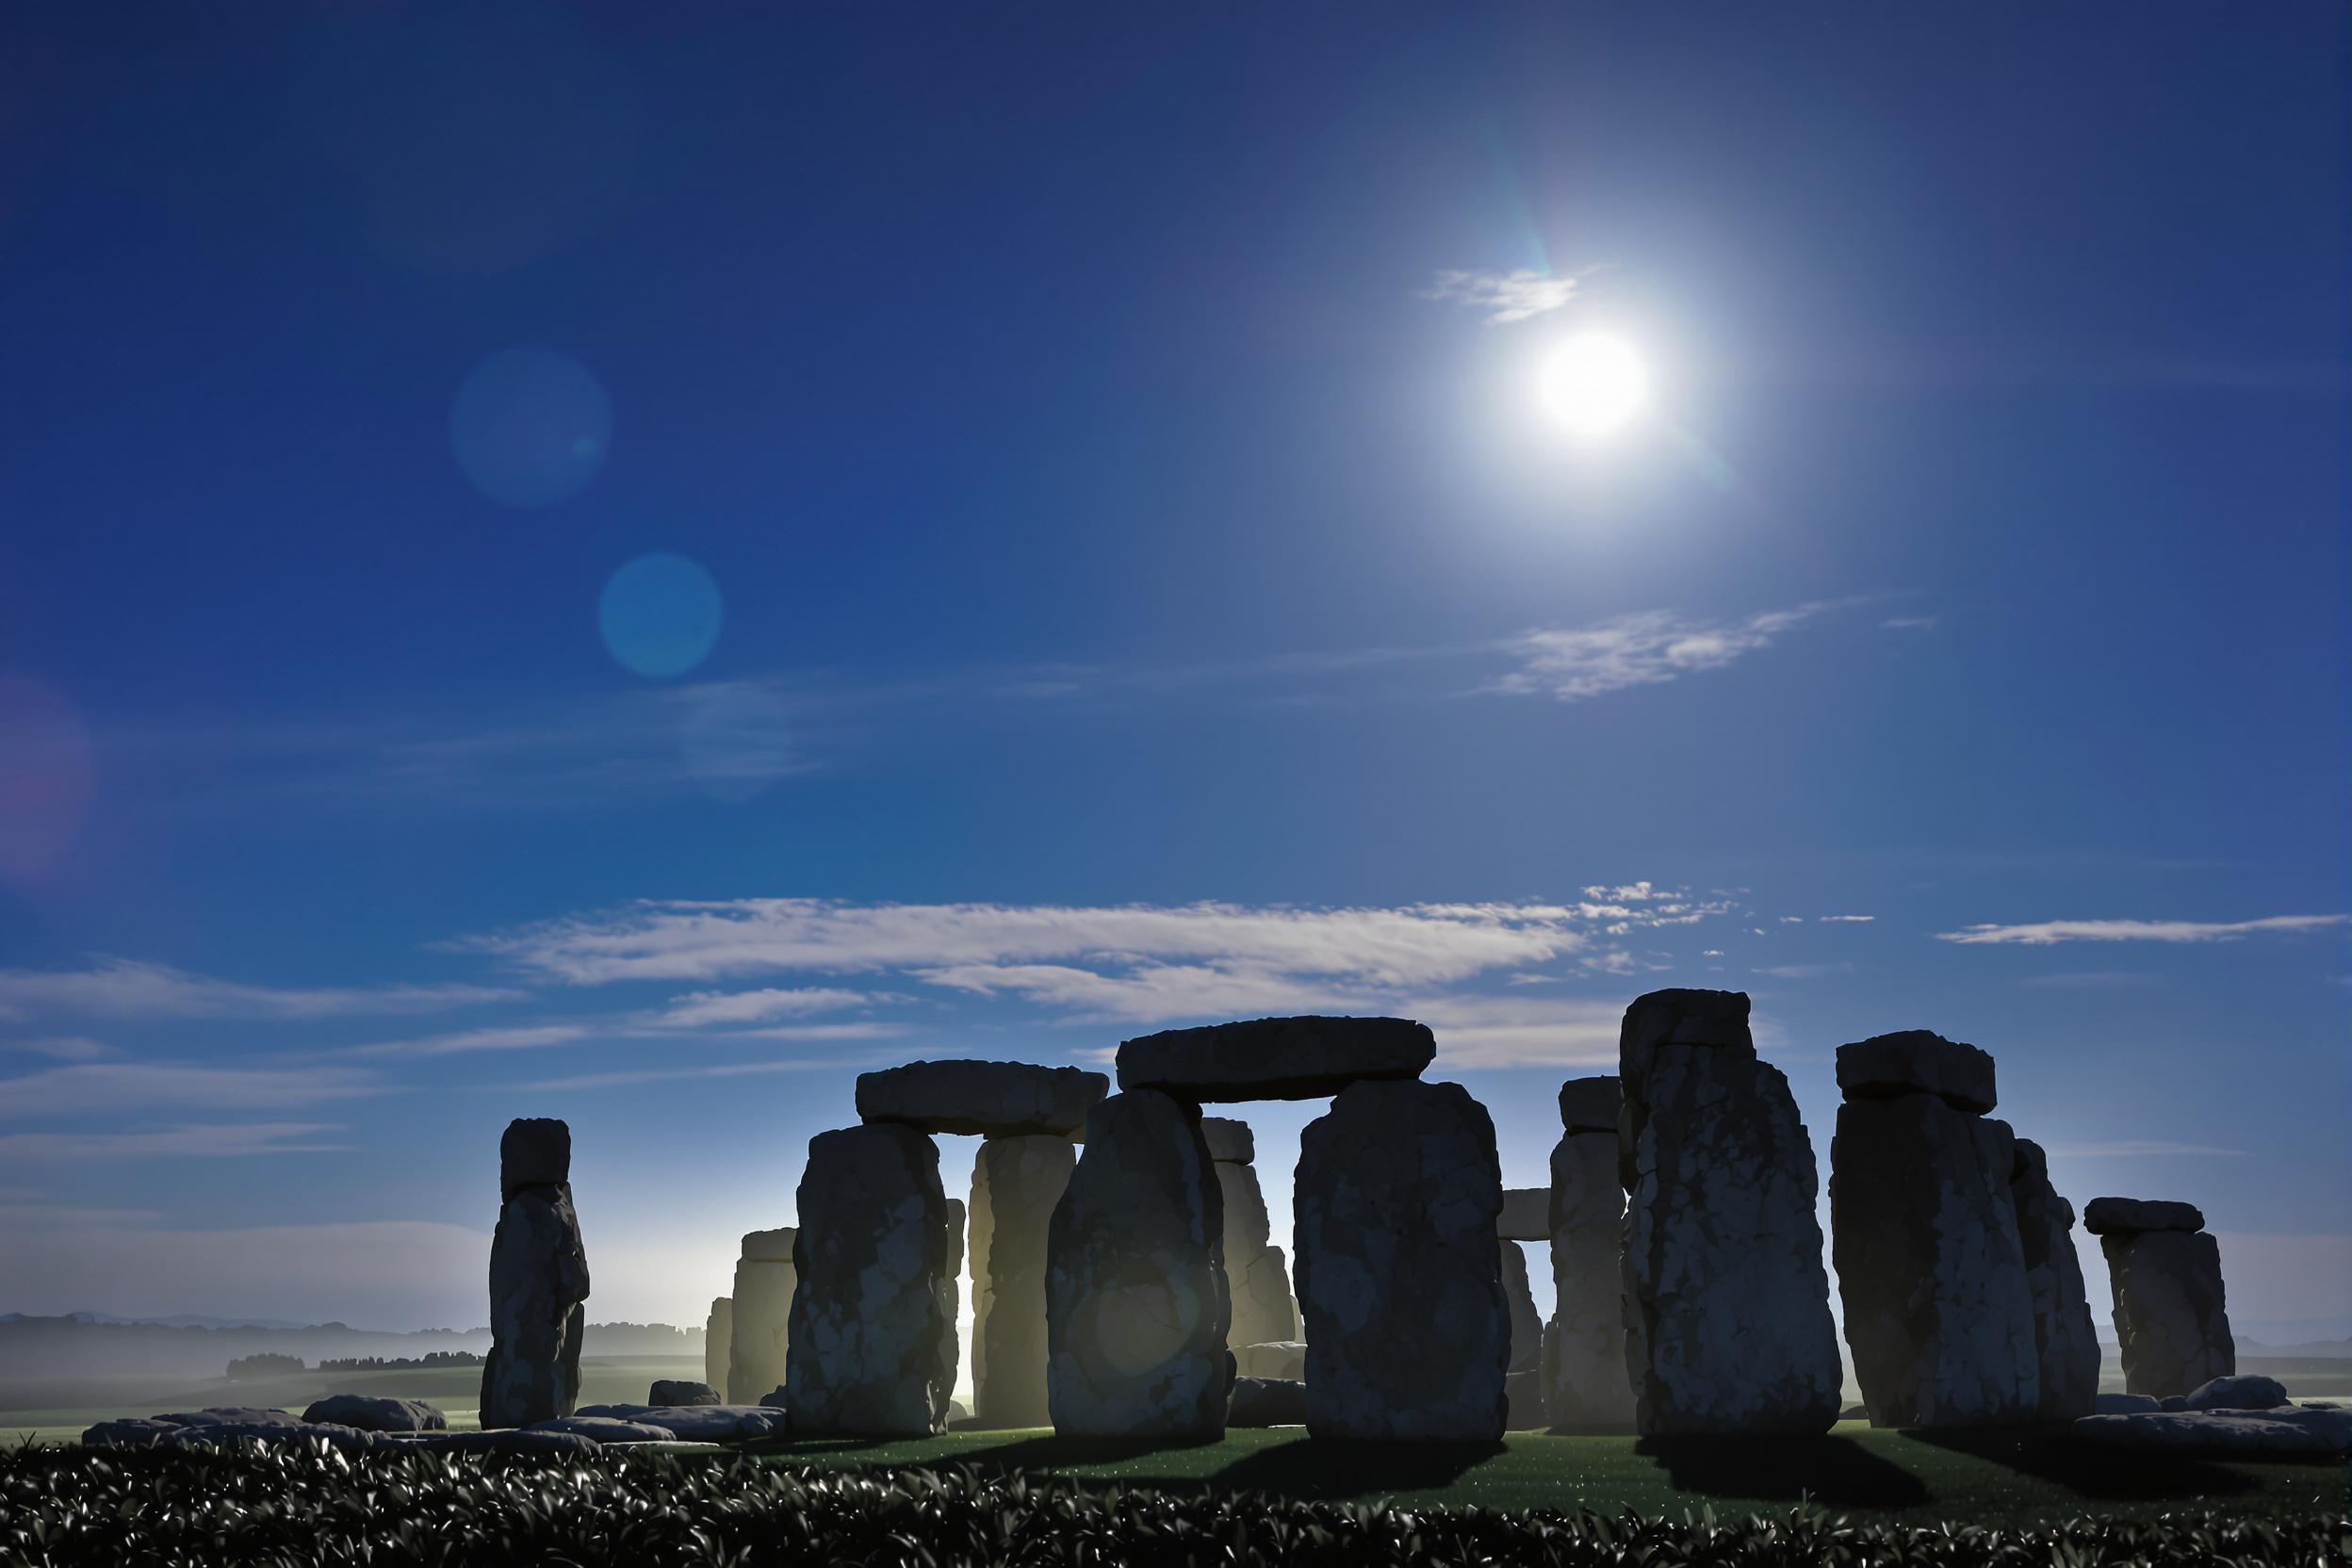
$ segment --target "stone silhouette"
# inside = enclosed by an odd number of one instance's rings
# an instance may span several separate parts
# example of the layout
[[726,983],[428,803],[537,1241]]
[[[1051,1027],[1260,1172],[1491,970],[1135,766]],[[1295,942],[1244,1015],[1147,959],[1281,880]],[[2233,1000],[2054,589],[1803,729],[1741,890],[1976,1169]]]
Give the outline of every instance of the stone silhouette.
[[1233,1304],[1229,1339],[1233,1346],[1295,1339],[1298,1325],[1283,1250],[1270,1244],[1270,1225],[1265,1199],[1253,1163],[1254,1140],[1248,1124],[1231,1119],[1203,1117],[1203,1136],[1213,1159],[1223,1202],[1224,1265]]
[[727,1387],[731,1350],[733,1301],[729,1296],[712,1298],[707,1320],[704,1356],[705,1382],[723,1391]]
[[1406,1020],[1377,1018],[1328,1018],[1312,1016],[1256,1020],[1163,1032],[1123,1042],[1117,1056],[1119,1088],[1154,1087],[1191,1102],[1317,1099],[1335,1095],[1358,1080],[1415,1079],[1434,1058],[1434,1039],[1427,1026]]
[[858,1076],[855,1105],[863,1122],[899,1122],[927,1134],[1008,1137],[1041,1135],[1073,1138],[1083,1131],[1088,1111],[1108,1093],[1106,1075],[1077,1069],[976,1060],[921,1061]]
[[568,1180],[571,1137],[566,1123],[557,1119],[523,1119],[510,1122],[500,1144],[502,1205],[494,1237],[489,1272],[493,1344],[484,1363],[478,1421],[484,1428],[520,1428],[572,1414],[580,1390],[579,1363],[590,1279]]
[[2018,1137],[2010,1182],[2034,1316],[2038,1375],[2037,1419],[2048,1422],[2075,1419],[2094,1413],[2101,1357],[2073,1236],[2074,1210],[2050,1185],[2044,1152],[2033,1141]]
[[1134,1089],[1104,1099],[1088,1115],[1085,1148],[1050,1223],[1046,1284],[1049,1406],[1055,1429],[1065,1435],[1215,1438],[1224,1431],[1232,1363],[1226,1348],[1231,1307],[1223,1266],[1222,1198],[1196,1105],[1152,1089]]
[[798,1232],[793,1227],[745,1233],[734,1279],[727,1368],[724,1384],[730,1404],[751,1405],[786,1380],[791,1314],[797,1280],[792,1259]]
[[1048,1425],[1046,1302],[1047,1242],[1053,1213],[1066,1190],[1077,1160],[1076,1146],[1060,1135],[991,1137],[976,1151],[971,1193],[969,1238],[974,1305],[972,1357],[974,1424],[993,1429]]
[[2128,1392],[2162,1398],[2185,1395],[2213,1380],[2235,1373],[2234,1343],[2228,1316],[2217,1243],[2203,1231],[2204,1216],[2192,1204],[2104,1197],[2091,1200],[2082,1217],[2086,1230],[2099,1236],[2110,1273],[2115,1326]]
[[1653,1434],[1822,1432],[1836,1421],[1842,1380],[1816,1210],[1818,1181],[1812,1149],[1783,1074],[1755,1055],[1745,993],[1673,988],[1646,994],[1627,1008],[1621,1033],[1620,1174],[1628,1195],[1623,1259],[1627,1364],[1641,1430]]
[[1629,1428],[1636,1414],[1626,1364],[1623,1247],[1625,1194],[1619,1179],[1617,1121],[1622,1102],[1619,1081],[1614,1075],[1569,1080],[1559,1094],[1563,1135],[1552,1152],[1547,1223],[1556,1307],[1544,1330],[1543,1369],[1546,1419],[1560,1428]]
[[1983,1115],[1997,1103],[1993,1058],[1975,1047],[1915,1029],[1844,1046],[1838,1051],[1838,1079],[1845,1095],[1833,1142],[1830,1188],[1835,1262],[1843,1296],[1845,1331],[1865,1404],[1874,1427],[1908,1428],[2004,1425],[2033,1419],[2040,1401],[2034,1309],[2010,1183],[2017,1156],[2009,1126]]

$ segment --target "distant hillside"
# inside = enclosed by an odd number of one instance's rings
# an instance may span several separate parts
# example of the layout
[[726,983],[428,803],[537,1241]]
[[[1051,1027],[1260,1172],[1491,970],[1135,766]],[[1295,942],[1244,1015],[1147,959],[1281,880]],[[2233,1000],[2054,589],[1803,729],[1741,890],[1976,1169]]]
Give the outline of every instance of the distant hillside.
[[[433,1351],[487,1352],[491,1341],[488,1328],[397,1332],[355,1330],[340,1323],[289,1327],[216,1327],[204,1323],[112,1321],[93,1313],[48,1318],[0,1314],[0,1377],[76,1376],[132,1373],[197,1378],[222,1376],[229,1360],[264,1352],[296,1355],[314,1367],[321,1360],[358,1357],[414,1359]],[[664,1324],[590,1324],[582,1347],[588,1356],[699,1356],[704,1334],[700,1328],[682,1330]]]

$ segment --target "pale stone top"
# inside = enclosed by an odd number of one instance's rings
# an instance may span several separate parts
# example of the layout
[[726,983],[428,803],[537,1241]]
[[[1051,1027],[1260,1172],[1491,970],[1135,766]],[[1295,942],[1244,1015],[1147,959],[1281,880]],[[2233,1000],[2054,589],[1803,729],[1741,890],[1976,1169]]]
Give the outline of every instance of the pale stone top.
[[1622,1098],[1622,1084],[1616,1075],[1576,1078],[1563,1083],[1558,1097],[1563,1130],[1570,1133],[1599,1132],[1615,1133]]
[[787,1227],[773,1230],[750,1233],[743,1235],[742,1256],[744,1261],[792,1262],[796,1228]]
[[1503,1204],[1497,1219],[1496,1233],[1499,1238],[1510,1241],[1547,1241],[1551,1239],[1550,1211],[1551,1192],[1549,1187],[1506,1189],[1503,1193]]
[[1106,1075],[1083,1070],[994,1061],[921,1061],[858,1076],[855,1104],[862,1121],[906,1124],[924,1133],[996,1136],[1050,1135],[1081,1136],[1088,1110],[1106,1096],[1109,1086]]
[[2146,1200],[2116,1197],[2101,1197],[2091,1200],[2082,1213],[2083,1227],[2093,1234],[2133,1233],[2170,1231],[2193,1233],[2203,1230],[2205,1221],[2200,1210],[2185,1201]]
[[1885,1034],[1860,1042],[1842,1046],[1837,1052],[1837,1080],[1847,1100],[1882,1099],[1918,1091],[1938,1095],[1956,1109],[1984,1114],[1997,1105],[1994,1058],[1975,1046],[1950,1040],[1925,1029]]
[[568,1180],[570,1136],[567,1122],[553,1119],[517,1119],[510,1122],[500,1140],[501,1201],[510,1200],[530,1186],[564,1184]]
[[1193,1102],[1318,1099],[1334,1096],[1355,1081],[1414,1079],[1434,1060],[1434,1038],[1427,1026],[1406,1019],[1308,1016],[1254,1020],[1163,1032],[1123,1042],[1117,1055],[1120,1089],[1153,1087]]
[[1213,1117],[1202,1117],[1201,1129],[1213,1161],[1244,1164],[1251,1163],[1254,1158],[1254,1135],[1248,1123],[1234,1119]]

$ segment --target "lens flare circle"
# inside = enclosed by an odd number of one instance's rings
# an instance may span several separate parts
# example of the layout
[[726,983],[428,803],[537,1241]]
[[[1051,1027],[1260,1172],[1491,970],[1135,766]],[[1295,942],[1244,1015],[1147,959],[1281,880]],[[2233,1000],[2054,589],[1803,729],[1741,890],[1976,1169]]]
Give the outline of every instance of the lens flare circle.
[[1649,368],[1629,343],[1610,334],[1592,331],[1567,339],[1544,363],[1538,388],[1545,412],[1580,437],[1595,438],[1612,434],[1629,423],[1647,404],[1650,389]]
[[653,552],[633,559],[612,575],[599,597],[598,621],[603,643],[615,661],[633,673],[650,678],[671,678],[691,671],[710,656],[724,623],[720,592],[710,573],[691,559],[670,552]]
[[549,349],[519,348],[499,351],[482,362],[463,382],[452,403],[449,433],[454,457],[470,482],[489,499],[507,507],[531,511],[555,505],[580,493],[596,476],[605,460],[612,431],[611,402],[596,377],[576,359]]

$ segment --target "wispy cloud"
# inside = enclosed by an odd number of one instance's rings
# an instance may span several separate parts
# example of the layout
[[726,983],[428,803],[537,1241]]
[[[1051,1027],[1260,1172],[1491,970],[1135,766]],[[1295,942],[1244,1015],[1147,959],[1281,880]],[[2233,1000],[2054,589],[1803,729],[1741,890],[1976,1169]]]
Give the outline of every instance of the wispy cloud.
[[671,1081],[717,1079],[866,1067],[872,1064],[858,1058],[771,1058],[749,1062],[738,1062],[698,1067],[671,1067],[602,1072],[553,1078],[514,1086],[514,1089],[532,1092],[584,1091]]
[[1618,1061],[1620,1031],[1627,997],[1606,1001],[1521,994],[1503,996],[1440,996],[1411,999],[1404,1004],[1408,1014],[1430,1025],[1438,1039],[1441,1065],[1459,1070],[1494,1070],[1522,1067],[1614,1069]]
[[2046,1152],[2051,1154],[2081,1158],[2117,1157],[2243,1156],[2247,1151],[2205,1145],[2148,1140],[2123,1140],[2117,1141],[2053,1145]]
[[1814,917],[1817,922],[1822,923],[1854,923],[1873,922],[1877,917],[1870,915],[1838,914]]
[[1576,298],[1580,286],[1579,275],[1559,277],[1529,270],[1500,272],[1446,269],[1435,273],[1431,286],[1418,293],[1422,299],[1456,303],[1483,312],[1488,325],[1511,324],[1564,308]]
[[2153,974],[2136,972],[2094,971],[2057,972],[2023,977],[2017,983],[2029,987],[2068,988],[2127,988],[2153,984],[2156,978]]
[[1810,604],[1726,621],[1705,621],[1662,610],[1633,612],[1580,628],[1534,630],[1523,634],[1510,645],[1521,666],[1496,678],[1488,689],[1506,694],[1548,695],[1563,702],[1580,701],[1627,688],[1661,684],[1694,673],[1720,668],[1772,645],[1777,637],[1834,607],[1826,604]]
[[1783,979],[1810,979],[1853,970],[1853,963],[1846,961],[1798,963],[1766,967],[1756,972],[1763,974]]
[[1941,617],[1934,614],[1892,617],[1882,620],[1880,624],[1882,629],[1898,629],[1929,630],[1937,627]]
[[576,1023],[545,1024],[477,1029],[408,1039],[376,1042],[342,1048],[328,1054],[359,1058],[383,1057],[417,1058],[541,1048],[578,1041],[595,1033],[587,1026]]
[[147,1131],[87,1133],[23,1133],[0,1135],[0,1158],[39,1162],[59,1159],[98,1158],[116,1160],[154,1157],[234,1157],[291,1153],[350,1152],[353,1145],[316,1140],[345,1130],[335,1124],[276,1122],[229,1125],[176,1125]]
[[654,1021],[666,1025],[692,1029],[710,1025],[751,1024],[778,1019],[845,1010],[865,1004],[869,999],[863,992],[829,988],[769,988],[731,992],[715,990],[693,992],[674,998]]
[[104,1042],[85,1037],[56,1037],[11,1042],[0,1048],[63,1061],[88,1061],[100,1059],[115,1054],[114,1049]]
[[1966,945],[1987,944],[2050,945],[2068,941],[2194,943],[2235,940],[2253,935],[2304,931],[2352,924],[2352,915],[2274,916],[2247,921],[2218,923],[2133,920],[2065,920],[2016,924],[1975,924],[1952,932],[1937,933],[1938,939]]
[[70,1065],[0,1082],[0,1117],[119,1113],[159,1107],[262,1110],[296,1107],[384,1092],[382,1084],[367,1070],[341,1067],[273,1068],[199,1067],[145,1061],[109,1062]]
[[204,976],[155,963],[108,957],[72,971],[0,970],[0,1018],[23,1019],[37,1013],[61,1013],[131,1020],[248,1019],[253,1020],[314,1020],[335,1017],[421,1013],[519,999],[524,993],[512,989],[463,984],[291,988],[249,985]]

